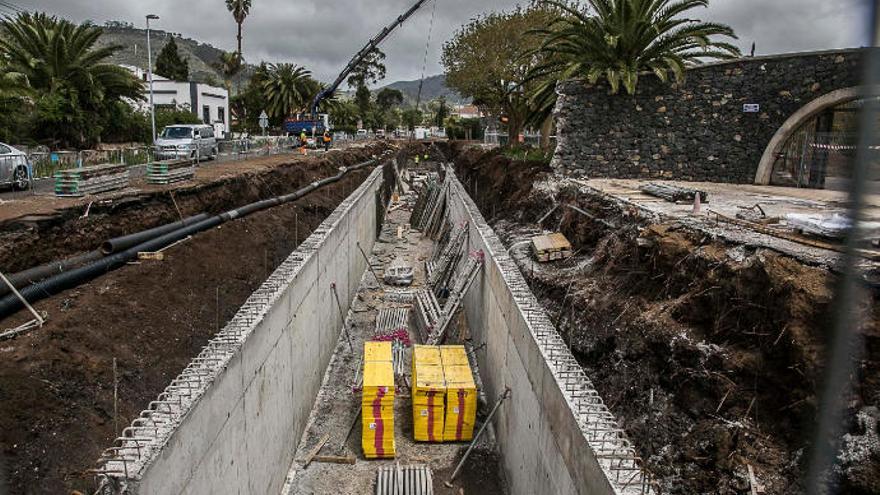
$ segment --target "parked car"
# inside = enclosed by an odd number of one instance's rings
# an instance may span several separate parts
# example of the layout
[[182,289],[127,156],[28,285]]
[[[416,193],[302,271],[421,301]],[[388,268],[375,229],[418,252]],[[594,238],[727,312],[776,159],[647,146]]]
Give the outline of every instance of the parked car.
[[25,153],[6,144],[0,143],[0,185],[5,186],[11,186],[16,190],[23,190],[28,188],[30,177],[27,156]]
[[383,129],[379,129],[375,131],[375,135],[377,139],[385,139],[386,137],[386,131]]
[[368,131],[365,129],[358,129],[357,131],[356,138],[359,139],[364,139],[368,138]]
[[208,125],[172,125],[164,128],[155,143],[155,155],[159,160],[174,159],[187,159],[197,160],[217,158],[218,153],[218,146],[213,127]]

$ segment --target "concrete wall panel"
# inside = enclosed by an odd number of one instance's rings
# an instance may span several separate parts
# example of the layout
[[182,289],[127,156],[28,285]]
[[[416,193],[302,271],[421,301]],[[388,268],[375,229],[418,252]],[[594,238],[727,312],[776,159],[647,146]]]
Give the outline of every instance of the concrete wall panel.
[[212,364],[215,377],[188,406],[160,449],[145,464],[137,478],[128,481],[128,490],[140,494],[234,494],[279,493],[342,327],[342,320],[330,287],[336,282],[343,313],[347,312],[353,293],[367,265],[359,254],[352,251],[359,242],[368,252],[377,238],[375,196],[382,184],[381,169],[377,169],[297,250],[249,300],[230,325],[250,325],[236,350],[223,362]]

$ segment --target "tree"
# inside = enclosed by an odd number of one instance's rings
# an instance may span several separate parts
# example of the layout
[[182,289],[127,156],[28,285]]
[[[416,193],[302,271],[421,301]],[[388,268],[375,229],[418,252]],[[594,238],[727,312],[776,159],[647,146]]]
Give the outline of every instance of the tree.
[[237,54],[241,57],[243,53],[242,48],[242,25],[248,15],[252,4],[251,0],[226,0],[226,4],[227,8],[233,16],[238,28],[237,37]]
[[413,107],[408,109],[403,112],[402,119],[404,125],[411,131],[417,126],[421,125],[423,121],[424,115],[422,111],[418,109]]
[[385,54],[377,47],[370,51],[367,55],[352,71],[348,78],[348,83],[350,87],[356,88],[355,100],[359,110],[361,119],[365,121],[370,120],[370,116],[372,109],[371,94],[367,86],[369,84],[375,84],[385,78],[386,68],[384,64]]
[[266,78],[262,83],[262,88],[267,104],[267,112],[269,116],[283,118],[302,111],[308,106],[313,88],[309,71],[302,67],[287,63],[269,64]]
[[430,106],[433,116],[432,123],[438,127],[444,127],[444,122],[450,114],[450,110],[447,104],[445,97],[442,96],[435,100]]
[[239,54],[234,52],[223,52],[212,66],[214,68],[220,73],[224,80],[224,85],[231,94],[233,85],[232,81],[235,76],[240,73],[243,67],[243,61]]
[[499,117],[504,116],[508,121],[508,131],[511,145],[515,144],[527,121],[530,111],[529,95],[534,84],[527,81],[528,75],[541,60],[536,57],[527,57],[541,46],[541,39],[529,33],[546,27],[553,17],[549,10],[540,5],[532,5],[525,8],[517,8],[509,12],[489,14],[475,19],[463,27],[444,45],[442,58],[448,85],[464,96],[470,97],[489,113]]
[[29,117],[34,136],[62,146],[91,144],[98,141],[112,105],[124,98],[135,100],[143,100],[143,84],[128,71],[115,65],[103,62],[122,47],[117,46],[97,47],[96,44],[101,35],[101,29],[90,25],[77,25],[65,20],[39,13],[23,13],[0,21],[0,29],[4,34],[0,39],[0,59],[4,60],[0,77],[7,77],[11,74],[20,81],[26,81],[27,88],[34,96],[32,113]]
[[545,2],[564,12],[549,23],[547,28],[536,31],[546,36],[540,50],[548,57],[548,63],[538,71],[556,78],[582,77],[594,85],[601,77],[607,80],[613,93],[618,93],[621,84],[630,95],[635,93],[640,74],[649,72],[664,82],[668,81],[670,71],[678,83],[684,80],[686,67],[710,59],[727,59],[741,56],[739,49],[730,43],[719,41],[713,37],[737,38],[734,31],[727,25],[681,17],[684,13],[697,7],[707,7],[710,0],[586,0],[593,13],[555,1]]
[[174,81],[187,81],[189,78],[189,68],[188,61],[180,56],[177,44],[172,36],[159,53],[156,60],[155,74],[167,78]]
[[383,111],[388,111],[395,107],[400,106],[404,101],[404,94],[399,90],[388,88],[383,88],[376,96],[376,105]]

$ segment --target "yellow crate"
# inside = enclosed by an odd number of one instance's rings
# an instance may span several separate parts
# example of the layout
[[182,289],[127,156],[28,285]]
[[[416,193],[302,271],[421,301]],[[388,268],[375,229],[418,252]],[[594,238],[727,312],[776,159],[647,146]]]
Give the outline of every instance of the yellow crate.
[[381,356],[381,346],[365,346],[364,379],[362,401],[362,448],[367,459],[394,458],[396,454],[394,438],[394,404],[395,392],[393,366],[390,360],[386,361],[372,361],[366,360],[369,352],[373,352]]
[[444,367],[444,373],[447,382],[446,405],[443,440],[448,442],[463,441],[468,441],[472,439],[476,416],[477,402],[477,393],[475,383],[469,366],[453,366]]
[[415,345],[413,348],[413,358],[412,362],[414,367],[421,366],[441,366],[441,356],[439,347],[435,346]]
[[442,396],[446,391],[446,384],[445,382],[443,368],[439,366],[422,366],[414,368],[412,395],[414,403],[423,403],[429,395],[435,395]]
[[377,418],[372,420],[364,421],[364,425],[362,439],[362,447],[364,452],[364,456],[368,459],[383,459],[394,458],[396,455],[396,445],[394,435],[394,423],[393,419],[387,420],[381,418]]
[[443,367],[452,366],[469,366],[468,357],[464,345],[449,345],[447,346],[440,346],[441,359]]
[[364,362],[378,361],[391,362],[393,361],[392,352],[392,342],[364,342]]
[[415,441],[424,442],[442,442],[443,438],[445,409],[443,405],[444,401],[444,395],[438,395],[430,400],[428,404],[413,404],[414,437]]

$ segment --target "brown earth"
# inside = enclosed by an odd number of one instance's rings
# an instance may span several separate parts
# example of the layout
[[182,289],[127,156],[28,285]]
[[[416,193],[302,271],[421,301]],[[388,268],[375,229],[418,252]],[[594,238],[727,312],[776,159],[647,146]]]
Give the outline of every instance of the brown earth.
[[[228,223],[166,251],[166,260],[131,265],[35,305],[51,316],[45,327],[0,345],[0,458],[0,493],[5,479],[9,493],[69,493],[76,489],[88,494],[93,488],[92,476],[88,473],[103,449],[111,445],[115,432],[128,424],[188,363],[278,264],[364,180],[370,170],[362,170],[301,200]],[[93,211],[86,220],[63,210],[30,232],[10,230],[8,224],[0,225],[0,237],[7,243],[11,236],[29,248],[20,253],[3,252],[3,265],[25,267],[95,247],[107,236],[137,231],[179,218],[168,194],[148,192]],[[175,195],[183,216],[202,211],[218,211],[298,189],[315,180],[336,174],[338,166],[360,162],[377,150],[362,150],[294,164],[279,164],[259,173],[253,172],[181,189]],[[119,387],[118,416],[114,427],[112,370],[114,357],[118,364]],[[23,314],[3,321],[4,328],[24,320]]]
[[[570,262],[534,266],[523,246],[517,259],[527,280],[656,477],[665,493],[749,493],[748,464],[768,494],[802,493],[818,403],[816,392],[822,377],[836,276],[827,270],[806,265],[774,251],[724,243],[673,223],[654,223],[602,198],[581,195],[573,189],[561,191],[556,200],[578,206],[592,217],[562,207],[547,218],[541,227],[564,232],[578,253]],[[554,204],[542,188],[533,188],[534,181],[549,178],[546,164],[513,162],[498,154],[470,151],[459,154],[456,164],[459,176],[483,211],[508,246],[536,234],[538,221]],[[844,442],[845,462],[840,466],[840,493],[859,494],[880,493],[880,446],[877,442],[880,399],[880,320],[876,292],[871,292],[861,309],[866,322],[861,329],[862,346],[855,393],[846,400],[848,439]]]

